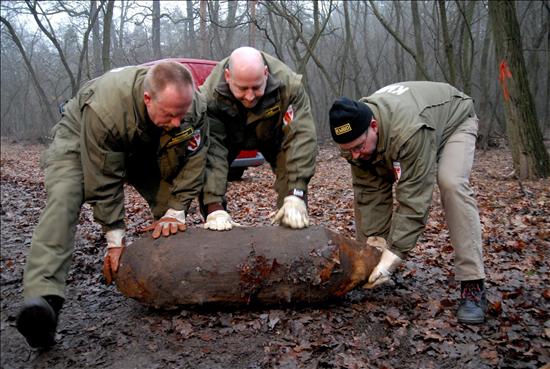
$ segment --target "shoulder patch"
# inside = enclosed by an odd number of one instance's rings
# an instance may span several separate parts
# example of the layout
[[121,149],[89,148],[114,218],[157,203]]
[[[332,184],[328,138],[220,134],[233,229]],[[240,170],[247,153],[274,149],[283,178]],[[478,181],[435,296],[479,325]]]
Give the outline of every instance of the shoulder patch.
[[289,105],[283,117],[283,124],[286,126],[290,125],[293,120],[294,114],[294,110],[292,105]]
[[201,134],[200,130],[195,130],[193,133],[192,137],[190,138],[188,142],[187,149],[192,152],[196,151],[201,145]]

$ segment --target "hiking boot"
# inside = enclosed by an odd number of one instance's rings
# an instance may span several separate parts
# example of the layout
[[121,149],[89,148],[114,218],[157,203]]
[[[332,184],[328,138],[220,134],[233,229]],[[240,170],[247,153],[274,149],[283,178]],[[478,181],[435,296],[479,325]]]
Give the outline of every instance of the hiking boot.
[[55,333],[58,319],[58,315],[63,303],[63,298],[53,295],[36,297],[26,300],[16,320],[16,326],[18,330],[25,338],[28,344],[34,348],[49,348],[55,344]]
[[475,280],[471,281],[461,281],[461,296],[457,314],[457,318],[460,323],[469,324],[479,324],[485,322],[485,313],[487,309],[487,303],[483,280]]

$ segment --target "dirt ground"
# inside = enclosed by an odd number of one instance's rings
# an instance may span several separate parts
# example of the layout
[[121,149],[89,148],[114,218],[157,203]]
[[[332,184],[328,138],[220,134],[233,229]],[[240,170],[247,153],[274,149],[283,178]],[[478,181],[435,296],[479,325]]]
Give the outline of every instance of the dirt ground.
[[[210,369],[309,368],[472,368],[540,368],[550,362],[549,266],[550,252],[550,180],[519,182],[513,178],[509,151],[502,149],[478,153],[472,177],[482,220],[488,296],[490,303],[487,323],[477,326],[458,325],[455,315],[459,285],[453,278],[453,253],[436,189],[428,225],[417,246],[389,285],[375,290],[356,289],[342,299],[315,306],[299,307],[289,306],[261,309],[186,308],[169,311],[154,310],[122,296],[114,286],[106,286],[101,276],[102,255],[105,244],[99,226],[93,222],[90,207],[84,205],[76,237],[74,257],[67,288],[67,296],[58,327],[57,345],[47,351],[31,350],[15,329],[15,318],[22,301],[22,275],[33,231],[46,198],[43,186],[43,174],[38,164],[41,145],[11,143],[3,138],[1,150],[1,308],[0,321],[1,367],[5,369],[44,368],[198,368]],[[351,181],[348,165],[331,146],[320,151],[317,172],[310,185],[309,207],[312,221],[350,237],[354,235]],[[228,193],[229,209],[235,220],[247,225],[268,225],[275,208],[275,194],[271,188],[273,178],[268,165],[246,170],[242,181],[233,182]],[[146,205],[131,188],[127,188],[127,210],[128,242],[140,236],[137,231],[152,220]],[[193,204],[189,220],[190,226],[201,227],[202,220]]]

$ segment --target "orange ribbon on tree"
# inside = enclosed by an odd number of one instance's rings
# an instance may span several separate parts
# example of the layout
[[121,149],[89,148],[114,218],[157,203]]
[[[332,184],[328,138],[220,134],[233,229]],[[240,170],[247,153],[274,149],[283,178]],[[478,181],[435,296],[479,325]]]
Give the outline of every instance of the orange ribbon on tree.
[[507,83],[507,79],[511,78],[513,76],[512,75],[507,62],[503,59],[500,64],[499,81],[502,87],[505,101],[509,101],[509,93]]

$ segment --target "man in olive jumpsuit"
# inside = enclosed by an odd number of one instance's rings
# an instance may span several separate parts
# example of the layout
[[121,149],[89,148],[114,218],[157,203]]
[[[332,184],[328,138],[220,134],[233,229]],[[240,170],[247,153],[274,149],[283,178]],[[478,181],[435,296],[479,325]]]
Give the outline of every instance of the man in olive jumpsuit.
[[[472,99],[448,84],[431,82],[403,82],[384,87],[373,94],[358,101],[342,98],[336,100],[330,110],[330,126],[332,136],[351,166],[353,181],[355,214],[358,239],[364,240],[372,236],[385,238],[387,246],[384,250],[380,261],[369,277],[366,287],[371,288],[389,280],[390,276],[414,246],[426,223],[431,202],[434,184],[437,180],[455,254],[455,278],[461,282],[461,298],[456,318],[461,322],[473,324],[483,322],[486,308],[480,220],[474,195],[468,181],[473,162],[478,123]],[[392,190],[394,184],[398,206],[394,209]]]
[[233,51],[231,55],[218,64],[201,87],[201,91],[207,99],[211,131],[211,143],[208,154],[205,184],[202,196],[202,207],[206,217],[205,228],[215,230],[229,230],[236,224],[225,209],[225,195],[227,188],[228,167],[242,149],[258,149],[270,164],[276,176],[274,187],[278,194],[278,211],[273,221],[292,228],[303,228],[309,226],[309,218],[307,208],[307,186],[314,173],[317,148],[316,132],[308,97],[302,84],[301,77],[280,61],[267,54],[250,47],[242,47]]
[[92,204],[94,219],[101,225],[106,237],[107,249],[104,260],[103,271],[108,284],[118,268],[119,259],[124,247],[125,226],[124,217],[124,182],[132,184],[148,203],[156,221],[150,228],[153,232],[153,237],[166,236],[185,230],[185,214],[191,202],[201,189],[206,162],[207,140],[206,100],[195,91],[192,76],[183,65],[173,62],[162,62],[152,67],[129,67],[117,69],[89,82],[64,106],[62,119],[53,129],[54,137],[53,142],[41,157],[45,169],[45,185],[47,192],[47,203],[34,233],[24,275],[24,305],[17,319],[17,327],[32,347],[48,347],[53,345],[58,316],[65,297],[64,292],[81,205],[85,202]]

